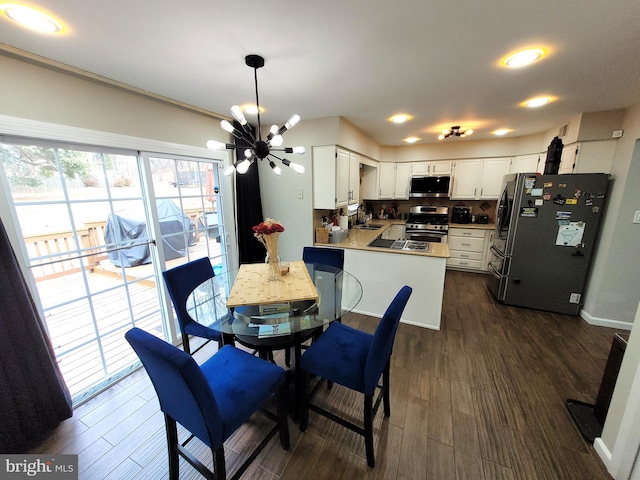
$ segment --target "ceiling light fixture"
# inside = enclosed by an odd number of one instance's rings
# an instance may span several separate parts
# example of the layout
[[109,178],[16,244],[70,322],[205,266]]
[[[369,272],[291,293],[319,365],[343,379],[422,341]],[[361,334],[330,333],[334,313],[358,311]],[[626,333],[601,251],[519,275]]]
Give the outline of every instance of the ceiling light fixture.
[[395,114],[389,118],[389,122],[390,121],[397,124],[404,123],[411,119],[412,118],[410,115],[406,114]]
[[506,67],[513,68],[518,68],[523,67],[529,65],[542,58],[546,54],[546,50],[542,48],[530,48],[512,54],[507,56],[502,62]]
[[473,130],[472,129],[461,131],[459,126],[453,126],[448,130],[443,130],[442,134],[438,136],[438,139],[441,140],[452,136],[457,137],[464,137],[472,134]]
[[63,29],[61,24],[54,18],[36,9],[24,5],[14,4],[0,4],[0,9],[8,18],[25,27],[41,33],[58,33]]
[[233,162],[223,172],[225,176],[229,176],[235,171],[239,174],[245,174],[256,158],[260,160],[266,159],[275,174],[280,175],[283,170],[272,160],[275,159],[300,174],[305,172],[304,166],[275,155],[271,152],[278,151],[287,153],[304,154],[306,150],[302,146],[290,148],[273,148],[282,146],[283,140],[282,135],[299,123],[301,117],[297,114],[292,115],[282,127],[273,124],[265,142],[262,138],[260,115],[260,107],[258,95],[257,69],[264,66],[264,58],[258,55],[249,55],[245,57],[245,64],[254,69],[255,90],[256,94],[257,128],[257,139],[240,108],[237,104],[231,107],[231,113],[233,117],[241,126],[242,130],[236,129],[228,120],[221,120],[221,128],[251,146],[239,146],[234,143],[224,143],[213,140],[207,141],[207,147],[213,150],[244,150],[244,159]]
[[498,129],[491,132],[490,133],[497,136],[501,136],[511,132],[513,130],[509,129],[506,129]]
[[534,108],[542,106],[547,104],[555,100],[551,97],[536,97],[538,98],[533,98],[528,100],[523,103],[523,105],[530,108]]
[[409,137],[404,139],[404,142],[409,143],[415,143],[420,140],[422,139],[418,137]]

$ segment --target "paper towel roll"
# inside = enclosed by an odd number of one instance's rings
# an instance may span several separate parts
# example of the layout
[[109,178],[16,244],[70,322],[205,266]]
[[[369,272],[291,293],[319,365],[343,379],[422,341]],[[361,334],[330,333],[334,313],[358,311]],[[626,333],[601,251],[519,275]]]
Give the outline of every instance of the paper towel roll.
[[348,229],[348,216],[340,216],[339,219],[339,226],[341,230],[345,230]]

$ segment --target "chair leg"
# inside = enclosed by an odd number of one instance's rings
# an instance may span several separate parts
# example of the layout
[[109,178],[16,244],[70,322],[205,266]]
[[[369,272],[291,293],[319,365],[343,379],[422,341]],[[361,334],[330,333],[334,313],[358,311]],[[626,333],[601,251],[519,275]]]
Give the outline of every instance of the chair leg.
[[179,480],[179,462],[178,437],[176,423],[172,418],[165,414],[165,427],[167,440],[168,452],[169,474],[170,480]]
[[183,350],[188,354],[192,354],[191,353],[188,334],[187,334],[183,332],[182,335]]
[[383,386],[382,384],[383,392],[383,398],[384,416],[390,416],[390,386],[389,382],[390,378],[390,363],[388,362],[383,372]]
[[365,395],[364,398],[364,433],[367,463],[369,467],[373,468],[375,464],[374,455],[373,428],[373,396]]
[[287,387],[285,382],[278,390],[276,399],[277,405],[277,411],[279,427],[279,436],[281,445],[284,450],[288,450],[290,447],[290,443],[288,423],[287,400]]
[[226,480],[226,468],[224,450],[224,446],[220,446],[216,451],[212,450],[213,461],[214,469],[214,478],[217,480]]
[[309,410],[308,406],[309,398],[309,394],[308,390],[310,373],[303,371],[301,373],[301,381],[299,386],[300,392],[298,393],[300,401],[299,423],[299,427],[300,431],[305,432],[308,426],[308,416]]

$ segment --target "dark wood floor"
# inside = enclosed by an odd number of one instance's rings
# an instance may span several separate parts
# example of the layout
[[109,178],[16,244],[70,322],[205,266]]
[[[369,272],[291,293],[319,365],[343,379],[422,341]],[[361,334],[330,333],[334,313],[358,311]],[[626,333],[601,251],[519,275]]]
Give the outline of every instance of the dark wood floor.
[[[590,326],[579,318],[495,304],[485,287],[486,276],[447,270],[441,332],[400,324],[393,353],[391,373],[391,416],[383,420],[381,408],[375,421],[376,468],[367,468],[363,440],[359,436],[311,412],[308,431],[302,435],[294,422],[289,422],[293,446],[285,453],[275,438],[242,478],[247,479],[380,479],[487,480],[502,479],[587,480],[611,479],[590,444],[584,441],[568,415],[564,403],[568,397],[594,403],[615,330]],[[80,479],[168,479],[163,421],[154,392],[144,371],[138,371],[96,398],[77,408],[74,417],[63,423],[46,442],[31,453],[78,453]],[[227,469],[233,473],[245,450],[268,425],[257,416],[227,442]],[[330,391],[323,389],[317,401],[339,407],[345,415],[358,418],[362,398],[337,385]],[[354,314],[344,318],[345,323],[373,332],[378,319]],[[182,478],[200,478],[187,464],[181,464]],[[214,352],[207,347],[196,355],[199,361]],[[201,445],[198,454],[207,458]]]

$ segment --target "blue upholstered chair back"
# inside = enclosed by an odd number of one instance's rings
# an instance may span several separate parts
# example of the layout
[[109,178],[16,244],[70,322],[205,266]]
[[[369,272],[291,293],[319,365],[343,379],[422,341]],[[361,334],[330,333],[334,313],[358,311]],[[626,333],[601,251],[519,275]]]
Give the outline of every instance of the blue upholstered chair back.
[[222,424],[214,395],[201,370],[193,358],[188,354],[160,339],[138,328],[133,328],[126,333],[125,337],[140,358],[153,384],[159,399],[161,410],[186,428],[210,448],[218,448],[224,441],[222,428],[215,428]]
[[373,395],[378,381],[384,369],[390,358],[395,337],[401,316],[412,292],[412,288],[408,286],[404,286],[397,294],[385,312],[374,334],[365,365],[365,389],[364,393],[368,395]]
[[303,261],[306,263],[311,263],[329,265],[342,270],[344,266],[344,250],[336,248],[312,247],[303,247]]
[[195,323],[187,312],[186,303],[187,298],[196,286],[215,275],[209,259],[206,256],[163,272],[163,276],[169,294],[174,306],[182,334],[186,334],[184,328],[188,323]]

